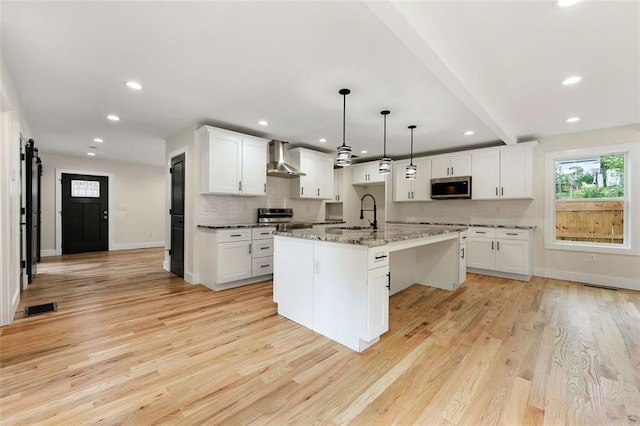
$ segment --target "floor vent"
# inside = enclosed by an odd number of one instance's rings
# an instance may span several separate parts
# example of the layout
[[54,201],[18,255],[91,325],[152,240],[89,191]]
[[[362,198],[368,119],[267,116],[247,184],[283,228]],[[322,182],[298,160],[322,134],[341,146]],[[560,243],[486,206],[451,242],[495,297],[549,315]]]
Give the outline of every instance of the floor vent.
[[589,287],[603,289],[607,290],[618,291],[618,289],[616,288],[604,286],[589,284],[582,284],[586,287]]
[[57,311],[57,302],[51,302],[44,304],[26,307],[24,313],[24,318],[33,316],[45,313]]

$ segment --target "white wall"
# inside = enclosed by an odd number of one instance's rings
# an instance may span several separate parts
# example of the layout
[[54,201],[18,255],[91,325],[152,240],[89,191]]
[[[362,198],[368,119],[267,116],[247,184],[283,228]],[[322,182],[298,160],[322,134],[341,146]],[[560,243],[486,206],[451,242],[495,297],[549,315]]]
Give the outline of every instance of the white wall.
[[20,290],[20,206],[21,189],[20,168],[20,133],[28,140],[31,134],[21,109],[18,97],[9,74],[3,62],[0,61],[0,206],[0,325],[5,325],[11,323],[19,302]]
[[[418,220],[466,223],[481,223],[515,225],[531,225],[536,226],[534,234],[534,275],[605,285],[615,286],[640,290],[640,258],[636,256],[607,254],[597,254],[597,263],[587,263],[587,253],[562,250],[548,250],[544,248],[544,200],[545,196],[544,179],[544,155],[548,152],[595,146],[602,146],[640,141],[640,124],[543,138],[538,139],[539,144],[534,151],[534,200],[484,201],[462,200],[437,201],[418,203],[392,203],[390,184],[387,190],[387,220],[414,221]],[[628,219],[637,222],[640,212],[634,212],[635,216]],[[634,188],[635,194],[640,189]]]
[[160,167],[121,162],[101,160],[97,158],[63,156],[40,152],[43,166],[42,187],[42,256],[54,255],[56,247],[56,206],[55,202],[56,192],[56,170],[68,170],[112,174],[111,190],[113,209],[110,213],[113,226],[113,243],[109,250],[114,250],[164,246],[165,235],[164,218],[166,208],[165,199],[165,169]]

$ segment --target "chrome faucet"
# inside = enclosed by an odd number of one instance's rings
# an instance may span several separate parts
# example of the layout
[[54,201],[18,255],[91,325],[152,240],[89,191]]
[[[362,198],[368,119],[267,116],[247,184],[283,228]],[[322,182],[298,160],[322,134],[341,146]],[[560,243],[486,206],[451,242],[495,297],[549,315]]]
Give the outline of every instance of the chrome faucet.
[[[362,196],[361,200],[360,219],[364,219],[364,212],[367,211],[372,211],[373,213],[373,222],[369,221],[370,224],[375,231],[377,228],[377,210],[376,201],[374,197],[369,193],[367,193]],[[363,207],[365,197],[366,197],[369,196],[373,201],[373,209],[369,209],[365,210]]]

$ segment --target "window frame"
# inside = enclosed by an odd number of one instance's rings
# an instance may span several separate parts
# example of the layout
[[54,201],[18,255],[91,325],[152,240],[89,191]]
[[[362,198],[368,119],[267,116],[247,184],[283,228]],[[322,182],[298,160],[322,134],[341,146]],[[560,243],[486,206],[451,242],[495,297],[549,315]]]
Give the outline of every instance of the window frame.
[[[640,255],[640,246],[637,234],[640,224],[633,222],[632,218],[640,215],[639,201],[637,197],[632,197],[633,191],[640,189],[640,181],[638,177],[640,169],[640,142],[622,144],[606,145],[549,152],[545,152],[545,166],[544,195],[545,199],[544,216],[544,248],[549,249],[630,255]],[[625,153],[625,162],[624,185],[625,193],[624,197],[608,198],[598,198],[593,200],[624,200],[624,224],[623,228],[624,236],[623,244],[618,244],[578,241],[556,240],[556,211],[555,162],[559,161],[584,158],[592,156],[600,156]]]

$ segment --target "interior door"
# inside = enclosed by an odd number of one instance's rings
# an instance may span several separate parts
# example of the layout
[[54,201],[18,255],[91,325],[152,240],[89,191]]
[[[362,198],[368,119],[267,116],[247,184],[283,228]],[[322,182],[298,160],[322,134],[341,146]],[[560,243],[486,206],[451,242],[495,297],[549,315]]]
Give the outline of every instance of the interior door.
[[40,208],[39,204],[40,196],[39,198],[40,173],[41,169],[40,160],[38,157],[38,149],[35,148],[35,144],[33,139],[30,138],[25,148],[25,231],[26,235],[25,242],[25,264],[28,284],[32,282],[37,272],[37,264],[39,257],[39,214]]
[[185,186],[185,154],[181,154],[171,159],[171,206],[170,210],[171,224],[171,232],[170,254],[171,258],[170,267],[170,271],[183,278],[184,274],[184,226]]
[[62,174],[62,254],[101,251],[108,251],[108,178],[104,176],[99,176],[68,174]]

